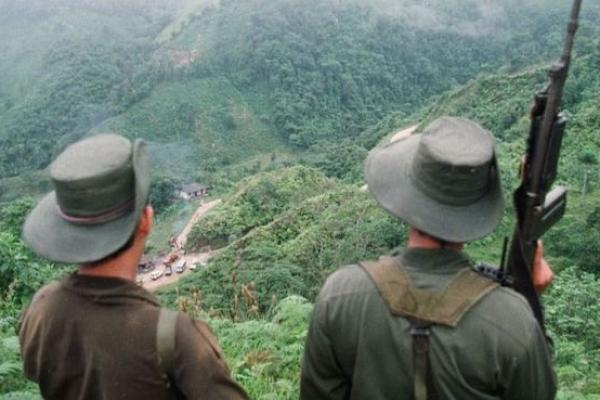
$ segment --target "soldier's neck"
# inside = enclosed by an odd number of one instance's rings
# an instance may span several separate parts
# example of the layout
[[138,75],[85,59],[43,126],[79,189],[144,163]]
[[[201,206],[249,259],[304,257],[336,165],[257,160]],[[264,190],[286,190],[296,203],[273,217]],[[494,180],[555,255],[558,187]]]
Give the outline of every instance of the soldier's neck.
[[135,243],[131,248],[121,254],[117,257],[109,260],[99,265],[90,266],[88,265],[80,265],[79,267],[78,274],[95,277],[104,277],[119,278],[132,281],[135,281],[137,273],[137,267],[143,251],[143,243],[141,249]]
[[408,233],[408,239],[407,248],[414,248],[437,249],[444,248],[457,251],[463,251],[464,243],[451,242],[447,242],[439,239],[410,226]]

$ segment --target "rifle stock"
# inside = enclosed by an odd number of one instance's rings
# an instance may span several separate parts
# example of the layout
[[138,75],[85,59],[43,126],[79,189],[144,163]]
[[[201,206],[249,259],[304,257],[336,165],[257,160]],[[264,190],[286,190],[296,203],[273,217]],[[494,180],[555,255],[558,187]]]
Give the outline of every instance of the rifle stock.
[[565,187],[550,188],[556,177],[559,156],[567,121],[566,117],[559,112],[564,86],[568,73],[575,33],[578,25],[578,17],[582,0],[574,0],[566,37],[564,50],[559,61],[553,65],[549,72],[549,84],[545,89],[535,95],[534,102],[531,112],[531,124],[527,146],[527,150],[521,170],[521,184],[513,196],[517,220],[508,256],[508,269],[514,289],[523,295],[527,300],[542,329],[544,329],[544,317],[541,303],[532,281],[531,272],[537,246],[537,240],[563,216],[566,206],[566,191]]

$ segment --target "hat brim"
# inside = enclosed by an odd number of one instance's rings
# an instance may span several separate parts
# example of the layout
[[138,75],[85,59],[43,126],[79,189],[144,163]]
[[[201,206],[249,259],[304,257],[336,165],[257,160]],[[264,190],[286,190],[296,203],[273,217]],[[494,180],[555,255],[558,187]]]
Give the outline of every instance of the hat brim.
[[147,200],[149,192],[150,183],[148,154],[142,141],[137,139],[133,146],[132,160],[135,179],[135,197],[133,210],[120,218],[100,224],[94,225],[75,224],[67,221],[60,216],[55,192],[51,192],[43,198],[28,216],[23,227],[23,239],[32,250],[39,255],[52,261],[63,263],[73,263],[82,264],[97,261],[113,253],[124,245],[134,233]]
[[375,198],[387,211],[403,220],[410,225],[424,232],[444,240],[454,242],[466,242],[481,238],[494,231],[502,217],[504,208],[499,175],[497,170],[488,190],[482,197],[472,204],[461,206],[444,204],[429,197],[415,186],[411,177],[411,165],[421,138],[421,134],[414,134],[402,140],[388,144],[384,147],[372,150],[365,163],[365,176],[369,190]]

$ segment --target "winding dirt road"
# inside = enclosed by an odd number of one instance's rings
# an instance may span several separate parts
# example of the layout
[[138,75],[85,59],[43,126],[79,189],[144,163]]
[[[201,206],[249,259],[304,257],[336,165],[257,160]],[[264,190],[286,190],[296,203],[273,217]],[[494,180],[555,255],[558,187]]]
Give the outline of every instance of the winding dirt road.
[[[205,264],[216,252],[214,251],[200,253],[190,253],[182,256],[186,261],[187,266],[183,273],[179,274],[174,272],[169,276],[164,275],[155,281],[150,278],[150,273],[138,274],[144,278],[143,287],[149,291],[153,291],[159,288],[176,282],[182,277],[192,272],[189,267],[194,264]],[[177,238],[177,242],[180,248],[184,248],[193,225],[209,211],[222,202],[220,198],[207,203],[201,204],[196,211]],[[173,250],[164,258],[167,259],[172,253],[180,253],[182,250]],[[164,270],[164,264],[158,264],[155,270]]]

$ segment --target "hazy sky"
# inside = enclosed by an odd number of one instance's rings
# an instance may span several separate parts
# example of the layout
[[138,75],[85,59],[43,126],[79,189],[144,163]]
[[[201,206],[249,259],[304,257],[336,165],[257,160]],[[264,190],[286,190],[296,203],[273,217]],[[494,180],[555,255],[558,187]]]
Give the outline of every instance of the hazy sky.
[[548,0],[345,0],[336,0],[342,4],[349,2],[371,6],[382,14],[403,19],[409,26],[417,26],[422,29],[443,30],[450,30],[469,35],[481,35],[498,33],[498,28],[506,23],[506,18],[510,15],[520,14],[519,10],[523,10],[523,14],[531,12],[538,8],[542,11],[542,8],[559,7],[567,10],[570,5],[570,1]]

